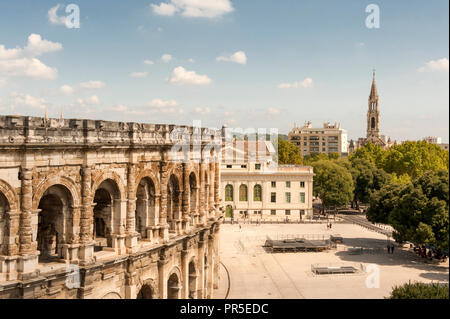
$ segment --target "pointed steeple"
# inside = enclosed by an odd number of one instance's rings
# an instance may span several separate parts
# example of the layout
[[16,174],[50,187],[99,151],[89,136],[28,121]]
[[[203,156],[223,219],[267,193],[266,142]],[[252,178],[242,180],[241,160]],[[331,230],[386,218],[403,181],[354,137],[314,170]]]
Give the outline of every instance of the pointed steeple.
[[371,90],[369,98],[370,100],[374,100],[378,98],[377,90],[376,86],[375,71],[374,69],[373,71],[373,79],[372,83]]

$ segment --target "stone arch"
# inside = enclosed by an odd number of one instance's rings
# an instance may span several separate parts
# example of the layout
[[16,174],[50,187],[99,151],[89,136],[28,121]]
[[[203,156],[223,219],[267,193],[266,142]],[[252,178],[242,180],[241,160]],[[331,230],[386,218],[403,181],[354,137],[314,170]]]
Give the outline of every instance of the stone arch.
[[155,284],[153,279],[147,279],[138,287],[137,291],[138,291],[137,295],[137,299],[156,299],[157,297],[157,292],[158,290]]
[[125,209],[123,195],[121,191],[120,186],[116,181],[118,179],[111,179],[109,175],[104,177],[100,183],[92,190],[94,195],[92,200],[94,205],[94,229],[93,234],[97,244],[96,249],[100,250],[104,247],[117,247],[117,243],[112,242],[117,239],[117,235],[121,234],[125,231],[123,218],[121,216],[121,212]]
[[35,193],[39,196],[37,209],[41,210],[38,212],[37,220],[32,225],[35,230],[33,235],[36,239],[41,260],[68,258],[65,248],[66,244],[74,243],[78,236],[77,225],[74,208],[74,197],[72,191],[66,186],[62,184],[52,184],[42,193]]
[[169,231],[177,233],[177,223],[181,218],[181,182],[180,184],[181,179],[175,174],[170,174],[167,189],[167,221],[170,227]]
[[169,273],[167,281],[167,299],[180,299],[181,297],[181,291],[182,285],[181,278],[182,278],[181,274],[181,270],[176,266],[175,265]]
[[152,169],[145,169],[137,175],[135,179],[136,183],[136,187],[133,191],[133,198],[136,198],[136,195],[139,183],[143,178],[147,177],[151,179],[155,187],[155,191],[158,196],[160,193],[160,181],[157,174],[154,173]]
[[9,209],[11,211],[17,211],[19,208],[19,198],[14,188],[5,181],[1,179],[0,180],[0,193],[2,193],[7,201],[8,201]]
[[197,299],[197,297],[199,270],[197,264],[197,260],[196,256],[193,256],[188,263],[188,280],[189,280],[187,284],[188,294],[188,298],[191,299]]
[[189,203],[190,211],[193,212],[197,210],[198,195],[199,181],[198,177],[195,171],[191,171],[189,174],[189,186],[190,190],[189,195]]
[[54,185],[61,185],[68,189],[71,194],[73,202],[73,207],[79,207],[81,204],[81,195],[79,190],[79,186],[71,179],[65,176],[56,175],[58,176],[53,175],[45,179],[37,186],[33,196],[33,203],[32,208],[37,210],[39,202],[43,195],[48,189]]
[[95,173],[93,179],[92,177],[92,182],[91,189],[94,194],[91,195],[94,195],[96,190],[102,182],[108,179],[113,180],[116,184],[119,190],[120,195],[120,199],[125,200],[127,192],[126,191],[125,185],[122,179],[116,172],[109,170],[102,170]]
[[158,207],[156,190],[156,186],[154,182],[151,177],[145,176],[139,180],[137,184],[136,199],[135,222],[136,223],[135,228],[137,232],[141,234],[142,238],[148,238],[147,231],[151,226],[156,226],[158,223]]
[[116,292],[112,291],[114,292],[109,292],[104,295],[101,299],[122,299],[121,295],[117,292]]

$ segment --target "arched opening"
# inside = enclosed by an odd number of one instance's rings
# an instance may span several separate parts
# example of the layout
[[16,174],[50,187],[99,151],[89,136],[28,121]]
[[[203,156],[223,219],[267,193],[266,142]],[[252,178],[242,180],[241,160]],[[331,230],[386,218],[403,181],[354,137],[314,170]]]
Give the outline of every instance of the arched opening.
[[189,176],[190,196],[190,208],[191,212],[195,212],[197,209],[197,182],[196,177],[194,173],[191,173]]
[[373,116],[371,119],[371,129],[375,129],[375,119]]
[[254,187],[253,201],[262,201],[262,189],[261,185],[257,184]]
[[112,234],[118,231],[120,226],[120,220],[116,219],[117,214],[120,210],[120,192],[115,182],[110,179],[105,179],[98,187],[95,193],[94,200],[95,207],[94,208],[94,229],[93,233],[95,242],[95,251],[102,250],[103,247],[113,247],[112,238]]
[[227,184],[229,185],[226,185],[225,190],[225,201],[233,201],[233,186],[231,184]]
[[248,190],[247,185],[243,184],[241,184],[239,188],[239,200],[242,201],[248,201]]
[[73,213],[73,207],[72,196],[67,188],[62,185],[53,185],[44,192],[39,202],[38,208],[41,210],[38,216],[37,239],[38,249],[40,252],[39,261],[43,262],[63,258],[63,246],[65,243],[65,236],[70,237],[73,231],[70,224],[69,226],[69,221]]
[[168,295],[167,296],[168,299],[179,299],[180,297],[181,286],[179,280],[178,275],[175,273],[173,273],[169,278],[167,284],[168,285],[167,288]]
[[6,245],[7,244],[7,240],[6,238],[8,234],[7,235],[6,228],[6,215],[10,210],[9,202],[8,201],[5,195],[1,192],[0,193],[0,255],[4,253],[4,244]]
[[169,179],[168,189],[167,204],[167,221],[170,227],[168,231],[175,233],[176,231],[176,225],[177,227],[176,221],[180,219],[180,191],[178,179],[175,175],[171,175]]
[[231,205],[227,205],[226,208],[226,212],[225,217],[231,218],[233,215],[233,209]]
[[153,299],[153,291],[151,287],[147,284],[144,284],[139,291],[137,295],[137,299]]
[[189,291],[188,290],[189,295],[188,298],[191,299],[196,299],[197,297],[197,277],[196,267],[194,261],[190,261],[188,269],[189,273],[189,283],[188,287]]
[[137,196],[136,205],[136,214],[135,219],[136,231],[141,234],[142,238],[147,238],[147,231],[148,227],[152,225],[156,225],[156,219],[157,219],[155,206],[156,202],[155,186],[152,180],[148,177],[143,177],[139,183],[137,189],[136,198]]

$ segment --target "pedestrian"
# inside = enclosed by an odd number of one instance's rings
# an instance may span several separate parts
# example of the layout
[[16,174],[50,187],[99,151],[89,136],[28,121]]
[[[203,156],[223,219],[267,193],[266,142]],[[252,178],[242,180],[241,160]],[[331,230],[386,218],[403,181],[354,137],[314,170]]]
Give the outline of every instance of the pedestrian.
[[330,231],[332,228],[332,223],[330,221]]
[[391,254],[395,253],[394,252],[394,244],[392,244],[391,247]]
[[391,247],[389,243],[387,246],[387,251],[389,255],[390,253]]

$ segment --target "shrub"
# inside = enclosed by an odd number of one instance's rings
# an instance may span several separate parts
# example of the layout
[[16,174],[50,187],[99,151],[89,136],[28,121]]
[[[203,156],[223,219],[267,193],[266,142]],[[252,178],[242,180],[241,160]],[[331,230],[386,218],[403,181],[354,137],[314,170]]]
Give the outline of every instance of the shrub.
[[430,283],[432,284],[421,283],[417,282],[413,283],[409,282],[409,283],[399,286],[394,287],[391,293],[390,299],[449,299],[449,288],[448,284]]

